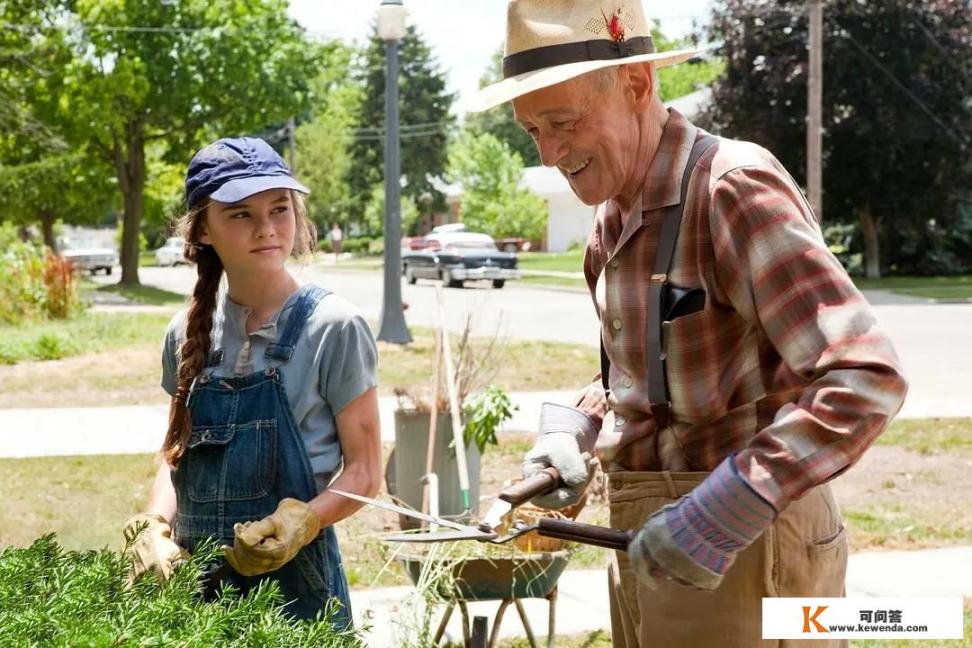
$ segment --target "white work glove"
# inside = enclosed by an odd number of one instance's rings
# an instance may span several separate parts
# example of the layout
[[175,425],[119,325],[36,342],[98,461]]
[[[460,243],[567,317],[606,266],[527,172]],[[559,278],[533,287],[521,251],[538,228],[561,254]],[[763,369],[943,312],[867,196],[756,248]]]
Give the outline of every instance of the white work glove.
[[540,434],[534,446],[526,455],[523,462],[523,476],[528,478],[547,467],[554,467],[560,472],[561,486],[554,491],[535,497],[531,502],[537,506],[549,509],[559,509],[578,503],[594,473],[593,447],[597,436],[597,429],[593,420],[579,410],[550,403],[544,403],[541,410],[539,430]]

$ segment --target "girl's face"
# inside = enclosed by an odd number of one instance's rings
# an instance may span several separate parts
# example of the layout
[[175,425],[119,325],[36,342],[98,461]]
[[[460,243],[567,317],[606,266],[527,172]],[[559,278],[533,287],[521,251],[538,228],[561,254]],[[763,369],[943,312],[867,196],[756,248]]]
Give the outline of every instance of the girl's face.
[[250,196],[238,203],[231,204],[211,201],[206,211],[205,221],[201,224],[199,242],[213,246],[228,274],[246,274],[281,269],[294,248],[296,219],[290,191],[286,189],[272,189]]

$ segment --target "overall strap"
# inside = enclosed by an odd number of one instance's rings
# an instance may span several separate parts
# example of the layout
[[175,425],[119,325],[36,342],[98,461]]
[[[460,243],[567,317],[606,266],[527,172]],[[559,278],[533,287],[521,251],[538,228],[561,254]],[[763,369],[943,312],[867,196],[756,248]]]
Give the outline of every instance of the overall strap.
[[330,291],[314,285],[309,284],[300,288],[300,293],[296,303],[293,308],[283,333],[279,336],[278,341],[268,345],[265,355],[268,360],[275,360],[286,363],[291,357],[298,339],[302,333],[311,315],[319,303]]
[[[716,137],[706,134],[696,140],[683,173],[679,203],[667,208],[662,215],[662,226],[649,285],[649,304],[653,304],[647,324],[648,393],[651,411],[659,429],[667,427],[671,420],[671,405],[668,395],[664,353],[661,342],[663,300],[669,272],[673,258],[687,195],[688,186],[692,173],[700,158],[719,141]],[[600,344],[601,381],[606,394],[610,391],[609,381],[610,361],[607,355],[602,334]]]
[[717,143],[717,138],[707,134],[696,140],[684,171],[681,184],[680,202],[663,211],[661,230],[650,281],[648,303],[651,307],[647,324],[647,383],[650,408],[659,431],[671,423],[671,403],[669,399],[664,350],[662,343],[662,323],[664,299],[668,283],[668,277],[674,255],[686,201],[689,183],[693,170],[704,153]]

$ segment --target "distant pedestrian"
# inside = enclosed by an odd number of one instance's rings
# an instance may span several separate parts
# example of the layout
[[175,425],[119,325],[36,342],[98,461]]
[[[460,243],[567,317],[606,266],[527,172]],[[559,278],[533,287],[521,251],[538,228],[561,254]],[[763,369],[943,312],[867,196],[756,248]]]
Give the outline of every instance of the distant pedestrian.
[[294,178],[282,158],[263,139],[222,139],[199,151],[190,163],[186,179],[187,213],[180,222],[188,261],[197,266],[198,279],[188,308],[174,317],[166,333],[162,358],[162,386],[171,397],[169,428],[162,447],[163,461],[150,491],[145,512],[130,518],[125,530],[133,557],[133,579],[148,571],[167,579],[177,561],[209,537],[224,544],[224,553],[234,572],[224,579],[244,594],[270,579],[279,583],[285,613],[301,619],[313,618],[336,599],[332,621],[340,629],[351,627],[350,599],[333,524],[351,515],[361,504],[329,492],[328,485],[372,497],[380,485],[380,440],[376,385],[377,346],[365,319],[345,300],[318,285],[298,283],[285,266],[292,253],[306,254],[314,248],[314,228],[305,215],[302,197],[308,190]]
[[336,261],[337,262],[341,253],[343,237],[343,232],[338,223],[334,222],[329,235],[331,247]]

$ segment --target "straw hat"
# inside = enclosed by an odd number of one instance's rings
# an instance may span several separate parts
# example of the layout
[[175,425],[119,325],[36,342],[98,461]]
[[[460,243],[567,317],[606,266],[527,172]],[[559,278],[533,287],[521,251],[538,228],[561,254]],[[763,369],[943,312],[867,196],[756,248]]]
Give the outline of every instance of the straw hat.
[[652,62],[658,67],[664,67],[688,60],[698,54],[697,50],[689,49],[655,52],[648,22],[645,17],[640,0],[509,0],[507,14],[507,33],[503,66],[503,80],[481,89],[473,102],[472,112],[483,111],[527,93],[559,83],[594,70],[617,65]]

